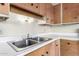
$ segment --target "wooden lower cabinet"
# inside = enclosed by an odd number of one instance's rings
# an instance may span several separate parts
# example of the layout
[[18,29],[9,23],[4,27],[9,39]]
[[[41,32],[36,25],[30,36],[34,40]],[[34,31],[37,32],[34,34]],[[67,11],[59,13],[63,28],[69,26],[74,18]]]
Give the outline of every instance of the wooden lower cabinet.
[[61,18],[62,20],[61,15],[61,4],[57,4],[59,5],[54,6],[54,24],[61,24]]
[[26,55],[27,56],[78,56],[79,54],[79,50],[78,52],[79,47],[78,49],[79,45],[79,41],[73,40],[63,39],[59,39],[61,40],[57,40],[49,44],[38,49]]
[[52,42],[50,47],[50,51],[49,56],[59,56],[60,54],[60,40],[55,40],[57,41]]
[[56,40],[56,41],[46,45],[47,46],[44,46],[26,55],[27,56],[59,56],[60,55],[59,51],[60,53],[60,48],[59,50],[60,44],[59,46],[60,42],[59,44],[60,40]]

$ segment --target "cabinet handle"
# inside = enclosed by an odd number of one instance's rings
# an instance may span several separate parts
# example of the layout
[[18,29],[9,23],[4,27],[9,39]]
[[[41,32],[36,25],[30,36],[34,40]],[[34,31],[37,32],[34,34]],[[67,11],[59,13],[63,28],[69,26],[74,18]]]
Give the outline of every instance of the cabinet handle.
[[1,3],[1,5],[5,5],[5,3]]
[[69,45],[70,45],[70,42],[66,43]]
[[32,6],[35,4],[31,3],[31,7]]

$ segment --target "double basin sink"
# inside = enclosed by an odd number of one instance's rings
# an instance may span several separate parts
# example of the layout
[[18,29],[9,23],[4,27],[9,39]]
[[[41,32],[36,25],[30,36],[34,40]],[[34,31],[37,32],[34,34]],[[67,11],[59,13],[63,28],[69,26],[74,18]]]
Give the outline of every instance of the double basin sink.
[[30,48],[38,44],[45,42],[49,40],[51,40],[51,38],[46,38],[40,37],[36,37],[34,38],[27,38],[19,41],[13,42],[9,42],[9,43],[13,49],[15,49],[17,52],[23,50],[27,48]]

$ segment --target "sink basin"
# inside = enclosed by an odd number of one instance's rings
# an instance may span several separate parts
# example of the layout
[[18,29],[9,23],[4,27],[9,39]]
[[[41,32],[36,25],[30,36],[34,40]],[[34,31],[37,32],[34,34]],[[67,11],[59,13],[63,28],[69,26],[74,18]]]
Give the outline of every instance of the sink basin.
[[22,48],[33,45],[37,43],[37,41],[31,40],[20,40],[22,41],[13,42],[12,44],[19,48]]

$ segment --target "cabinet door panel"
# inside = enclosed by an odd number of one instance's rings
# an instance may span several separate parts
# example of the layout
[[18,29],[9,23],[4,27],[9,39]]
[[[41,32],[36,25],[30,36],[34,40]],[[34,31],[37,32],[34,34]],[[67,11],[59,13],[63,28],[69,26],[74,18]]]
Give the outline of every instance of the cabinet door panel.
[[40,7],[40,13],[42,16],[46,16],[46,3],[39,3]]
[[55,43],[55,56],[60,56],[60,40],[56,40]]
[[63,6],[63,23],[78,23],[79,21],[79,4],[78,3],[74,4],[76,3],[64,3]]
[[47,21],[46,19],[47,23],[53,24],[54,16],[54,12],[53,5],[49,3],[47,4],[46,5],[46,13]]
[[61,49],[60,47],[61,52],[61,56],[77,56],[78,54],[78,50],[77,41],[65,40],[61,40]]
[[54,6],[54,24],[61,24],[61,4],[57,4],[59,5]]
[[55,56],[55,42],[53,42],[50,44],[50,48],[49,51],[50,51],[49,55],[51,56]]

